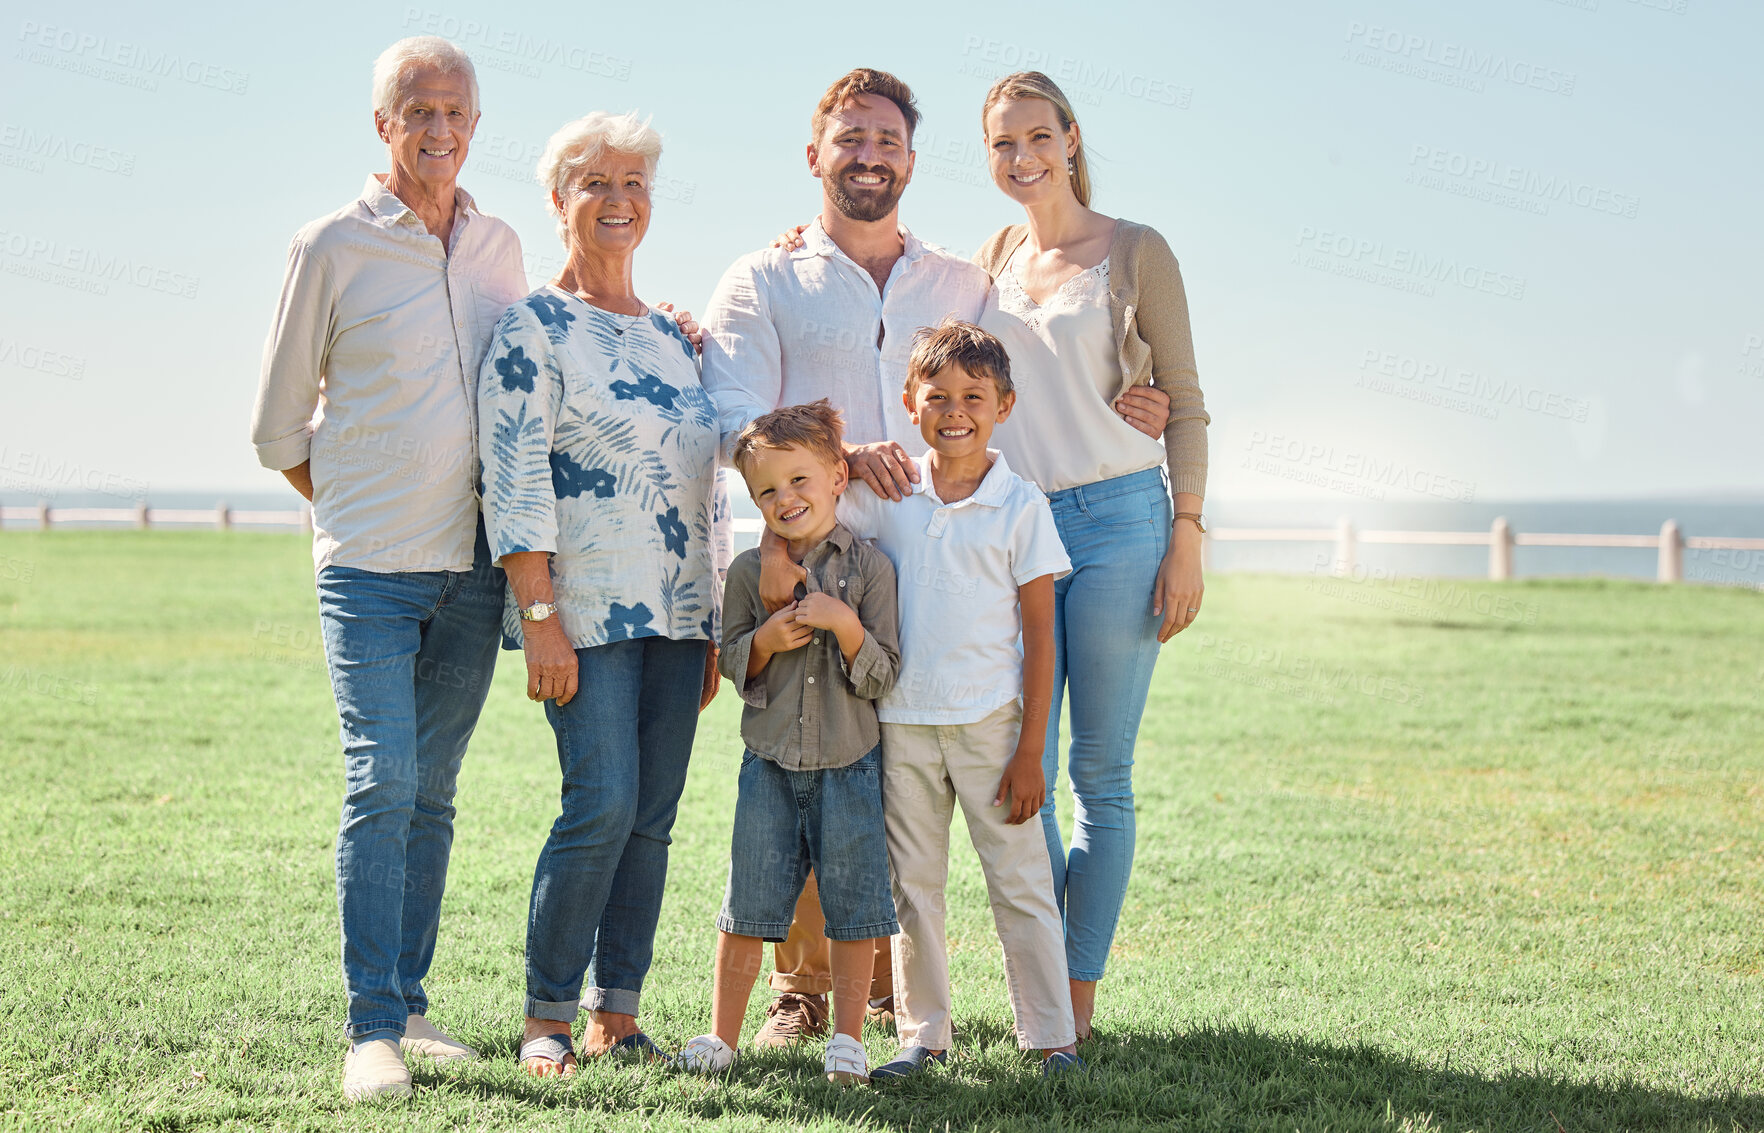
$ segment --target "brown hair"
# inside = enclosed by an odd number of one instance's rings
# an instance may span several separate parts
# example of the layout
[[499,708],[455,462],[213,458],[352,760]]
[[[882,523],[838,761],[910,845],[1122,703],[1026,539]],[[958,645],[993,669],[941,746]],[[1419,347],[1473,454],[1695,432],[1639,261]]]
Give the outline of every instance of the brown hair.
[[812,403],[783,407],[757,417],[743,429],[735,445],[732,459],[735,466],[745,477],[754,454],[761,449],[780,450],[794,448],[804,449],[837,466],[844,461],[842,416],[826,398]]
[[[995,82],[986,95],[982,109],[982,130],[985,137],[986,119],[993,107],[1000,102],[1036,98],[1052,103],[1062,131],[1071,131],[1076,124],[1075,114],[1068,98],[1051,78],[1039,71],[1025,71],[1007,75]],[[1081,206],[1090,207],[1091,188],[1084,145],[1080,134],[1076,151],[1070,160],[1069,177],[1074,194]]]
[[912,136],[921,117],[909,86],[888,72],[867,68],[856,68],[834,82],[821,98],[811,119],[811,143],[818,144],[828,118],[857,95],[873,95],[887,99],[900,109],[907,127],[907,143],[910,151]]
[[922,382],[933,377],[952,364],[960,366],[969,376],[992,379],[1001,399],[1014,391],[1008,353],[999,339],[978,326],[952,317],[947,317],[936,327],[922,327],[916,330],[904,390],[910,396]]

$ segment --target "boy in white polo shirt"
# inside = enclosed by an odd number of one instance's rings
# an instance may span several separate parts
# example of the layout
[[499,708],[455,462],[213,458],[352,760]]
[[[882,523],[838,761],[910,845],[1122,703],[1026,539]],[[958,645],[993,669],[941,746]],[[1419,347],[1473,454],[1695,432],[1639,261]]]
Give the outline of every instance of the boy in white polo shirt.
[[1019,1046],[1041,1051],[1047,1073],[1082,1065],[1077,1058],[1061,917],[1053,896],[1051,869],[1037,815],[1046,795],[1041,753],[1052,693],[1054,580],[1071,569],[1046,498],[1037,487],[1012,473],[1001,454],[986,447],[995,424],[1008,418],[1014,402],[1007,352],[996,338],[972,324],[951,319],[917,334],[902,399],[928,446],[913,493],[898,503],[878,498],[866,485],[854,482],[839,504],[839,518],[858,538],[870,538],[893,561],[898,579],[902,665],[894,688],[876,704],[881,726],[885,825],[900,932],[895,938],[894,971],[900,1056],[872,1072],[872,1079],[900,1078],[945,1059],[953,1038],[944,910],[950,820],[958,800],[982,865],[1001,942]]

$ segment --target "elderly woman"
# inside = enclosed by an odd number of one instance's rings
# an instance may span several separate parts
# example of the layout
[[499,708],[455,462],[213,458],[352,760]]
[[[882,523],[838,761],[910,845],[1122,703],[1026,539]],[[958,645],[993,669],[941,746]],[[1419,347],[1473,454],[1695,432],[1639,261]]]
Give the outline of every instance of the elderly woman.
[[651,216],[650,188],[661,149],[660,137],[636,116],[592,113],[563,127],[549,141],[538,170],[568,254],[558,277],[509,308],[498,324],[479,377],[479,428],[489,545],[510,579],[509,630],[522,638],[530,698],[544,703],[562,769],[562,806],[537,863],[528,920],[523,1066],[536,1075],[569,1073],[576,1065],[570,1025],[583,1005],[593,1013],[583,1040],[587,1054],[619,1049],[658,1054],[635,1020],[657,926],[673,825],[699,712],[715,693],[718,583],[713,553],[718,437],[715,410],[700,384],[695,350],[670,317],[643,304],[633,290],[633,260]]

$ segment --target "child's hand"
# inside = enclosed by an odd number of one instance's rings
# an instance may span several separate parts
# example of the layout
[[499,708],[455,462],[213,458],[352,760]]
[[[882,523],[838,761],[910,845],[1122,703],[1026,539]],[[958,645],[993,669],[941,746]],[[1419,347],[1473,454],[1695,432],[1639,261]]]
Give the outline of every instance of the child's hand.
[[1009,825],[1020,825],[1036,815],[1045,801],[1046,787],[1039,752],[1032,752],[1020,748],[1007,764],[993,806],[1009,805],[1011,809],[1005,820]]
[[808,643],[813,635],[813,627],[796,621],[799,603],[792,602],[772,614],[754,633],[753,648],[763,649],[767,654],[777,654],[792,651]]
[[841,600],[823,592],[813,592],[794,603],[796,621],[805,626],[825,630],[836,631],[844,626],[849,619],[855,618],[855,612]]

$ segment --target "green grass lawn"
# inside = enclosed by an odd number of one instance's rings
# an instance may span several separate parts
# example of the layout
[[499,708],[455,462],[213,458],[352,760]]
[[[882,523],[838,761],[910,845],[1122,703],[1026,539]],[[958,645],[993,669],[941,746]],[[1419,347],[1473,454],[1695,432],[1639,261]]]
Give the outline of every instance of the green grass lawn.
[[[335,713],[322,667],[307,544],[296,536],[64,531],[0,534],[0,1128],[670,1128],[714,1120],[730,1127],[1366,1129],[1764,1129],[1764,836],[1764,594],[1598,581],[1370,586],[1242,575],[1214,578],[1201,621],[1164,652],[1138,752],[1138,861],[1083,1077],[1044,1082],[1012,1045],[998,951],[972,851],[957,853],[950,884],[960,1056],[951,1070],[895,1090],[838,1091],[820,1080],[819,1052],[746,1058],[731,1080],[704,1082],[633,1064],[593,1065],[568,1083],[532,1081],[516,1069],[524,920],[532,867],[557,803],[551,730],[523,694],[519,655],[506,653],[461,779],[456,845],[431,988],[433,1018],[489,1057],[468,1069],[416,1068],[416,1097],[397,1107],[349,1108],[341,1101],[342,1011],[332,859],[341,783]],[[701,721],[643,1015],[648,1031],[670,1047],[708,1028],[713,916],[721,898],[739,753],[736,702],[726,692]],[[893,1043],[870,1035],[874,1063]]]

